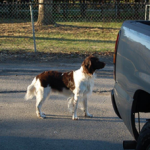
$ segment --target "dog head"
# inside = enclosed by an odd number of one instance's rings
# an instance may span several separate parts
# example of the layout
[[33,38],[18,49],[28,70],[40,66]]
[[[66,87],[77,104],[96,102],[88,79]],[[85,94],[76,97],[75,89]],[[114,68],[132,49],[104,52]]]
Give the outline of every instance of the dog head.
[[83,70],[83,72],[91,75],[95,72],[95,70],[104,68],[105,64],[104,62],[99,61],[99,59],[98,58],[93,56],[94,55],[91,55],[89,56],[84,60],[82,64]]

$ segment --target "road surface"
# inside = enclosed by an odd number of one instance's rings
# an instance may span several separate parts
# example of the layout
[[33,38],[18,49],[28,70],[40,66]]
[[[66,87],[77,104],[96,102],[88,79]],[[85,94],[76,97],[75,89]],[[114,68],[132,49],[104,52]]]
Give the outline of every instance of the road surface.
[[123,150],[122,144],[123,140],[131,140],[133,139],[130,134],[123,122],[116,115],[113,110],[110,96],[110,92],[113,87],[114,83],[113,76],[113,66],[106,66],[104,69],[97,71],[97,79],[95,80],[95,84],[92,95],[89,98],[88,104],[89,108],[89,112],[95,116],[92,118],[84,118],[83,113],[79,108],[78,115],[80,119],[76,121],[71,120],[71,115],[67,108],[67,98],[61,95],[57,94],[52,94],[49,100],[44,103],[42,110],[47,115],[47,119],[40,119],[36,117],[35,108],[35,98],[29,101],[25,101],[24,98],[27,86],[28,86],[36,75],[43,71],[48,70],[66,71],[78,69],[81,65],[77,63],[71,64],[62,63],[58,64],[17,64],[1,63],[0,66],[0,135],[0,150],[99,150]]

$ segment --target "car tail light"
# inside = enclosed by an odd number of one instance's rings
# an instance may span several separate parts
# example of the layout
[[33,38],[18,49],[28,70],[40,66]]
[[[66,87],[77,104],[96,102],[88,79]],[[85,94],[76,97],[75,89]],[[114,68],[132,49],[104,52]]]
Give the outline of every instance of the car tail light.
[[117,36],[116,43],[115,44],[115,48],[113,57],[114,69],[114,80],[116,80],[116,63],[117,51],[119,39],[120,31]]

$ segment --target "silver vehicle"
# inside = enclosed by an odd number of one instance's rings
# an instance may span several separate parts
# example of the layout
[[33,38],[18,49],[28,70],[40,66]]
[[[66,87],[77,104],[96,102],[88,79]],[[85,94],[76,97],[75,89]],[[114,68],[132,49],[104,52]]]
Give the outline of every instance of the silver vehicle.
[[[114,88],[111,93],[111,97],[114,110],[119,118],[123,120],[127,128],[135,140],[133,141],[124,141],[123,144],[124,149],[148,150],[150,150],[150,116],[141,121],[145,123],[143,127],[140,126],[140,113],[146,113],[146,117],[150,110],[150,21],[125,21],[122,26],[118,34],[116,42],[114,57],[114,77],[115,83]],[[138,122],[137,124],[135,120],[137,115]]]

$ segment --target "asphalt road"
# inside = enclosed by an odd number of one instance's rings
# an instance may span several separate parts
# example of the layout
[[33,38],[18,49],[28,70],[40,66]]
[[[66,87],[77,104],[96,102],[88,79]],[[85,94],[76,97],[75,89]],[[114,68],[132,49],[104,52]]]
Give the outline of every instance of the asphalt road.
[[68,64],[62,63],[60,64],[0,64],[0,150],[100,150],[123,150],[122,144],[123,140],[131,140],[133,139],[123,122],[116,115],[113,110],[110,96],[110,92],[114,84],[112,66],[107,66],[103,69],[97,72],[97,79],[95,80],[95,84],[92,96],[90,96],[88,104],[89,108],[89,112],[95,116],[92,118],[84,118],[82,110],[78,110],[78,115],[80,119],[76,121],[71,120],[71,115],[67,108],[67,98],[61,95],[56,94],[52,94],[49,100],[44,103],[42,111],[47,115],[47,119],[40,119],[36,117],[35,110],[35,98],[29,101],[25,101],[24,98],[27,86],[30,84],[34,76],[45,70],[52,70],[65,71],[78,69],[80,66],[80,64]]

